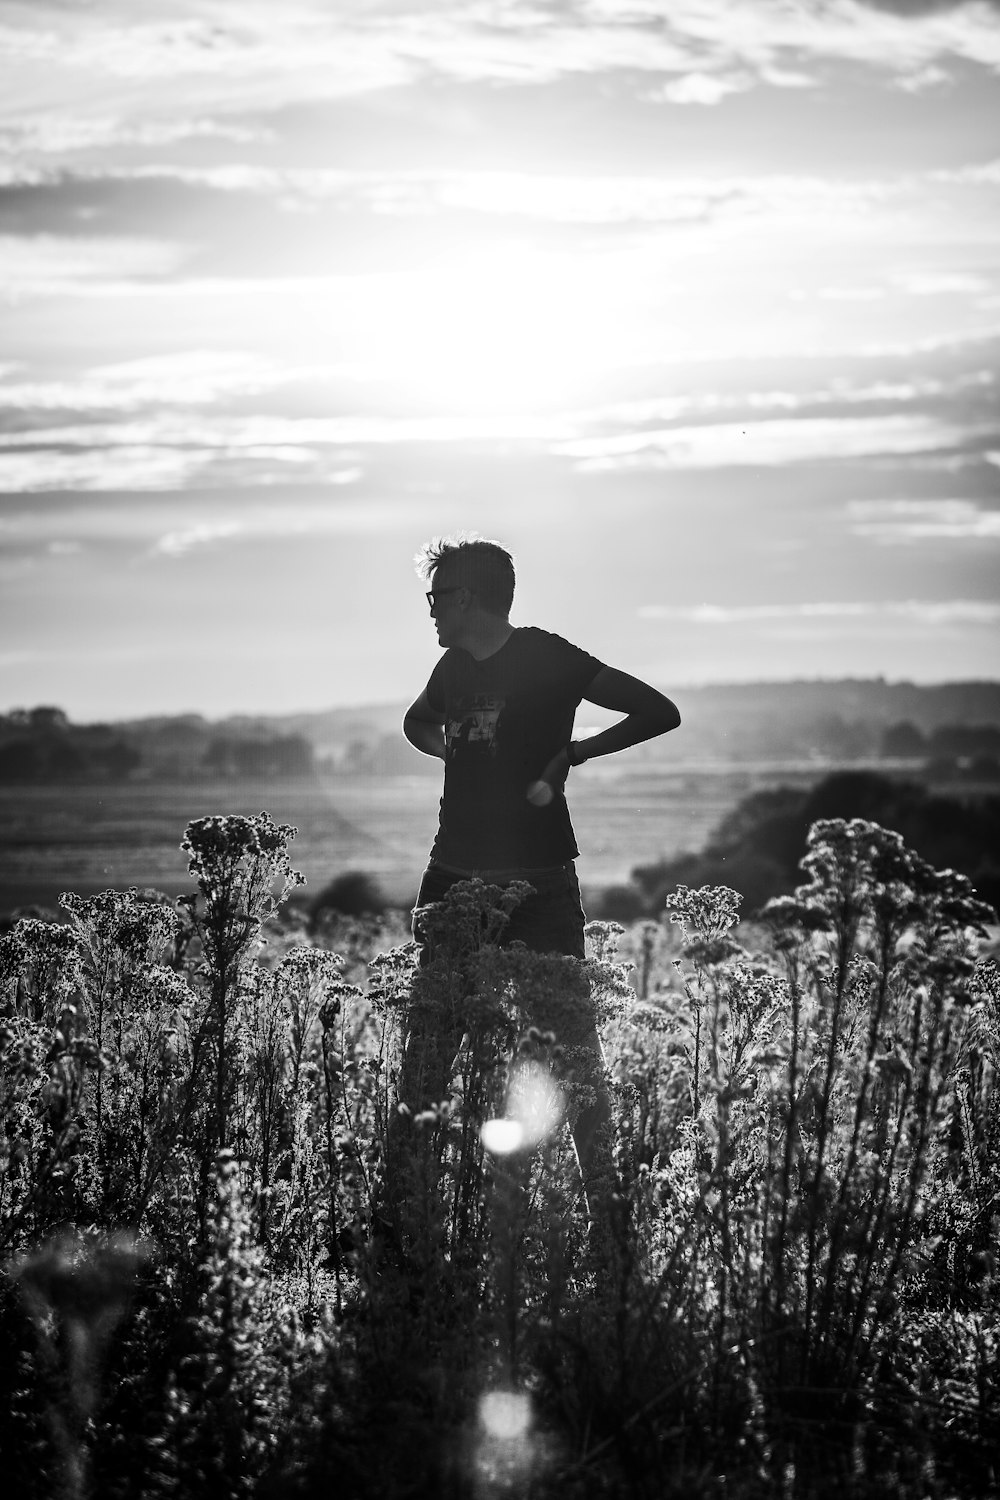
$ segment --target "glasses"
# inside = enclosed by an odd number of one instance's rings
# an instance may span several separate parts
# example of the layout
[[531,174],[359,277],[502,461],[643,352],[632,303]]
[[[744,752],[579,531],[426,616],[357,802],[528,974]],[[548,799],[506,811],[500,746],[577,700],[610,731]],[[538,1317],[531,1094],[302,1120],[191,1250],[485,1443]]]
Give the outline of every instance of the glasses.
[[467,586],[455,586],[432,590],[426,592],[426,596],[431,612],[433,612],[437,606],[438,601],[445,595],[461,591]]

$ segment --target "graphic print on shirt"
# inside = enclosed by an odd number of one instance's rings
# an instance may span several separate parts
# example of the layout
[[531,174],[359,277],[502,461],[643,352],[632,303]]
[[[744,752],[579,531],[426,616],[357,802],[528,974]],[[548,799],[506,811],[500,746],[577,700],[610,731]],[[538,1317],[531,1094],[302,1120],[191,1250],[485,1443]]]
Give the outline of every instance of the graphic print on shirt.
[[455,705],[454,714],[447,723],[446,736],[447,753],[450,757],[460,745],[482,744],[493,757],[497,752],[496,740],[498,721],[507,701],[503,697],[482,693]]

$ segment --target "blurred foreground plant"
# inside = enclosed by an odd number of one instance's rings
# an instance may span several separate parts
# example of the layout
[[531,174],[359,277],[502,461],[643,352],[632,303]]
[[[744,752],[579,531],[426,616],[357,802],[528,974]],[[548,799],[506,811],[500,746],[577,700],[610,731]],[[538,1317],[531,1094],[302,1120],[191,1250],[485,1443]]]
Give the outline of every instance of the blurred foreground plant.
[[61,1471],[61,1490],[68,1500],[81,1500],[90,1493],[90,1446],[94,1420],[99,1407],[102,1361],[110,1335],[126,1311],[139,1267],[148,1252],[127,1234],[100,1238],[66,1234],[49,1241],[14,1265],[12,1272],[34,1322],[40,1363],[47,1382],[46,1407]]

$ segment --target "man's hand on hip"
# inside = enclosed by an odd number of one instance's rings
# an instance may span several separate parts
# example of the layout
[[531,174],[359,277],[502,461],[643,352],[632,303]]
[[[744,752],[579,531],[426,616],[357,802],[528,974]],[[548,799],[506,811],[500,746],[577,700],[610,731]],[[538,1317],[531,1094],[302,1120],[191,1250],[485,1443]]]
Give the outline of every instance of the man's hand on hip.
[[570,769],[569,751],[564,747],[549,762],[538,779],[530,784],[527,791],[527,798],[534,806],[544,806],[551,802],[554,795],[563,789]]

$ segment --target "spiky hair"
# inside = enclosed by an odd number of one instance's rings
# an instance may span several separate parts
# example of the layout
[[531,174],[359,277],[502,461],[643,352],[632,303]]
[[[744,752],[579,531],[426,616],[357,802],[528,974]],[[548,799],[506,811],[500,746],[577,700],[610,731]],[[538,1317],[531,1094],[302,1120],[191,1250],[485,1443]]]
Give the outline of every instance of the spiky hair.
[[433,539],[423,545],[415,557],[417,573],[431,583],[437,570],[444,561],[454,562],[457,577],[466,581],[468,586],[475,591],[485,609],[506,618],[510,611],[515,585],[514,560],[512,554],[497,541],[485,539],[474,533],[461,533],[455,536]]

